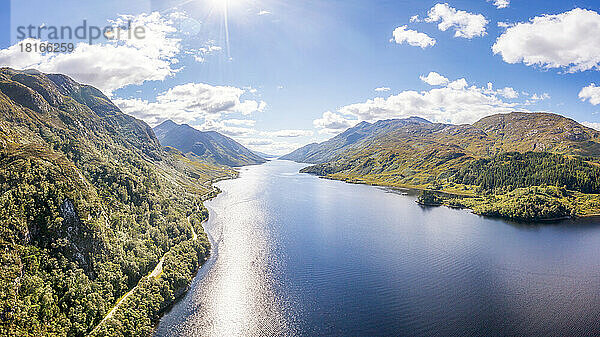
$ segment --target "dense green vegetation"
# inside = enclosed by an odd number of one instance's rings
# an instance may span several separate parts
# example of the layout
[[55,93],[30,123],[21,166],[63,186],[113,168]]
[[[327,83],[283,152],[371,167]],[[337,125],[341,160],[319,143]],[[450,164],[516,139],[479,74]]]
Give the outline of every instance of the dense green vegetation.
[[[201,204],[203,200],[215,194],[210,182],[236,175],[233,170],[190,161],[175,149],[162,149],[148,125],[124,114],[96,89],[76,83],[66,76],[16,71],[4,67],[0,72],[0,242],[0,336],[84,336],[92,331],[99,336],[146,336],[162,310],[184,291],[198,267],[206,258],[209,245],[199,223],[208,215]],[[102,326],[94,329],[120,298],[139,283],[140,285]],[[163,273],[154,279],[146,278],[164,254]],[[199,237],[194,241],[188,217]]]
[[445,200],[436,193],[436,192],[429,190],[423,190],[419,196],[417,200],[418,203],[424,205],[430,206],[441,205],[444,201]]
[[466,207],[472,209],[474,213],[487,216],[500,217],[521,221],[535,221],[561,218],[572,215],[573,211],[568,192],[564,188],[550,187],[537,187],[518,188],[502,194],[492,194],[477,198],[472,198],[454,199],[448,202],[449,205]]
[[[471,125],[455,125],[432,123],[416,118],[381,121],[372,124],[363,122],[320,144],[311,144],[283,157],[292,160],[316,164],[300,171],[349,182],[425,190],[419,201],[423,203],[472,208],[475,213],[527,221],[564,217],[568,215],[587,215],[600,213],[600,166],[597,161],[600,154],[600,133],[563,116],[546,113],[511,113],[489,116]],[[438,190],[442,193],[433,194],[429,189]],[[448,194],[462,197],[452,199]]]
[[174,246],[165,255],[163,269],[163,273],[156,277],[143,278],[131,296],[126,299],[118,311],[114,315],[93,331],[92,336],[127,336],[150,335],[152,331],[153,323],[157,321],[163,311],[187,290],[197,269],[207,259],[209,243],[201,225],[202,220],[206,218],[208,213],[204,212],[199,215],[194,213],[190,221],[199,235],[197,240],[187,240]]
[[512,190],[512,188],[546,185],[563,187],[567,189],[587,193],[600,193],[600,166],[589,163],[579,158],[573,158],[562,155],[547,153],[531,152],[523,153],[513,152],[499,155],[492,158],[480,159],[459,170],[453,179],[459,183],[479,186],[485,190],[493,190],[505,188]]

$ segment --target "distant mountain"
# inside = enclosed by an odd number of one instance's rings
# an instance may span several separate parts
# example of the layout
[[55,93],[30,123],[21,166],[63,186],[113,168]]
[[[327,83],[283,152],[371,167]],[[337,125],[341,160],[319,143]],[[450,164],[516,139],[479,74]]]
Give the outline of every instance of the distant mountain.
[[253,152],[259,156],[266,159],[275,159],[279,157],[278,155],[267,154],[267,153],[262,152],[254,150],[251,152]]
[[259,164],[266,162],[264,158],[251,151],[232,139],[214,131],[202,132],[186,124],[180,125],[170,120],[167,120],[153,129],[161,145],[175,148],[189,156],[206,162],[234,167]]
[[[210,181],[236,176],[234,170],[191,162],[179,153],[164,150],[147,123],[123,113],[98,89],[75,81],[64,75],[0,68],[0,248],[0,336],[85,336],[95,329],[98,336],[135,335],[150,329],[159,315],[189,284],[195,271],[204,260],[210,246],[200,224],[207,214],[201,202],[214,193]],[[96,327],[120,298],[139,283],[137,289],[104,325]],[[164,272],[150,283],[146,277],[164,255]],[[197,240],[193,240],[192,225],[197,233]]]
[[367,177],[396,184],[419,185],[426,184],[440,177],[451,175],[466,163],[478,158],[493,156],[500,153],[514,151],[522,152],[539,151],[582,156],[600,156],[600,132],[584,126],[571,119],[559,115],[547,113],[515,113],[488,116],[473,124],[455,125],[430,122],[420,118],[414,118],[379,121],[373,124],[364,122],[320,144],[310,144],[281,158],[301,162],[321,164],[306,170],[324,175],[337,174],[343,176]]
[[318,144],[315,143],[309,144],[291,153],[281,157],[280,159],[289,160],[307,163],[321,163],[331,159],[366,140],[391,131],[395,129],[411,125],[426,124],[432,123],[419,117],[412,117],[407,119],[385,120],[379,121],[373,124],[366,122],[362,122],[325,142]]
[[[315,164],[300,171],[355,183],[437,190],[443,193],[436,197],[426,193],[419,201],[427,205],[431,199],[453,207],[466,207],[481,215],[499,216],[520,221],[561,218],[566,216],[595,214],[600,212],[600,138],[600,132],[584,126],[571,119],[548,113],[514,113],[489,116],[471,125],[454,125],[430,122],[420,119],[387,120],[374,123],[362,123],[321,144],[310,144],[282,158]],[[448,197],[453,195],[477,198]]]

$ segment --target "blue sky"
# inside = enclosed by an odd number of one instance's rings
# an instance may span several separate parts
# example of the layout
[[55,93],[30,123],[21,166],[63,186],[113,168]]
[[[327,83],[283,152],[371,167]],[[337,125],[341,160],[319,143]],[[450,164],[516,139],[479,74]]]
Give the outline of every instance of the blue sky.
[[[0,64],[19,68],[34,67],[46,71],[64,72],[78,80],[100,86],[123,110],[152,124],[168,118],[205,130],[215,129],[231,136],[252,148],[266,152],[283,153],[310,142],[323,140],[360,120],[368,121],[417,115],[439,122],[472,122],[488,114],[516,110],[556,112],[595,127],[600,119],[600,92],[592,83],[599,84],[600,42],[600,7],[598,1],[534,1],[512,0],[504,4],[497,0],[446,1],[293,1],[271,0],[117,1],[0,1],[1,16],[10,12],[10,27],[0,27]],[[102,39],[91,48],[82,46],[69,56],[45,55],[21,55],[8,48],[20,42],[16,35],[18,26],[78,26],[85,19],[90,24],[104,26],[121,15],[130,15],[141,24],[158,29],[160,33],[139,43],[120,42],[119,47]],[[391,41],[395,29],[404,26],[404,42]],[[431,71],[440,74],[434,85],[423,80]],[[424,34],[436,44],[422,47]],[[491,48],[498,40],[498,46],[496,54]],[[555,16],[545,22],[544,14]]]

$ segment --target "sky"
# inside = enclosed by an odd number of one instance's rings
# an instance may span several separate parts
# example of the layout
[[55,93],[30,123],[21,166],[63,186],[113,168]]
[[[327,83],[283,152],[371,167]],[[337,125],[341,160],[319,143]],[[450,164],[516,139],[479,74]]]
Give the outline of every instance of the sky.
[[[286,0],[184,0],[80,1],[0,0],[0,66],[67,74],[79,82],[97,86],[124,111],[154,126],[167,119],[188,124],[200,130],[215,130],[231,137],[252,149],[272,154],[283,154],[308,143],[322,141],[362,121],[419,116],[435,122],[452,123],[472,123],[487,115],[517,111],[538,111],[558,113],[600,130],[600,1],[477,0],[463,1],[355,0]],[[120,26],[126,32],[118,39],[96,38],[90,42],[89,34],[83,38],[49,36],[50,28],[70,27],[74,30],[84,24],[88,27]],[[48,43],[73,43],[68,52],[21,51],[23,42],[32,46]],[[126,38],[137,27],[143,27],[143,38]]]

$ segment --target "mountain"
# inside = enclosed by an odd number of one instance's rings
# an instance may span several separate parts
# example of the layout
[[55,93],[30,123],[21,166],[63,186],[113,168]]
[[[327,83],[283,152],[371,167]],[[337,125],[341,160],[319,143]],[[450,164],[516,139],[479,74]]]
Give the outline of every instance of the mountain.
[[474,155],[481,156],[492,155],[499,152],[520,151],[546,151],[591,156],[600,155],[600,132],[584,126],[571,119],[551,113],[525,113],[516,112],[508,114],[500,114],[486,117],[473,124],[457,125],[433,123],[421,118],[413,117],[407,119],[385,120],[374,123],[363,122],[320,144],[309,144],[280,158],[283,159],[311,163],[324,163],[332,160],[344,153],[368,147],[376,150],[395,146],[405,141],[427,141],[430,145],[452,146]]
[[202,132],[188,125],[179,125],[170,120],[167,120],[153,129],[158,139],[163,146],[169,146],[175,148],[191,157],[214,164],[223,165],[234,167],[259,164],[266,162],[264,158],[251,151],[232,139],[214,131]]
[[455,125],[429,122],[418,118],[379,121],[373,124],[364,122],[320,144],[310,144],[281,158],[302,162],[320,164],[311,169],[321,174],[334,174],[341,173],[358,176],[374,176],[396,184],[419,185],[427,184],[438,178],[450,175],[466,162],[479,158],[492,156],[505,152],[539,151],[584,156],[600,156],[600,132],[584,126],[571,119],[559,115],[547,113],[516,113],[495,115],[484,118],[474,124]]
[[[0,336],[84,336],[93,331],[97,335],[148,335],[160,314],[190,283],[194,273],[208,254],[209,244],[200,224],[208,215],[201,201],[215,194],[211,181],[236,176],[233,170],[188,160],[180,152],[162,148],[152,129],[145,123],[123,113],[99,89],[79,83],[64,75],[0,68],[0,244]],[[131,289],[136,289],[110,318],[98,325],[119,299]],[[163,274],[151,280],[146,277],[163,257]]]
[[278,155],[274,155],[258,151],[254,150],[251,152],[253,152],[257,155],[263,158],[268,160],[271,159],[275,159],[279,157]]
[[280,159],[309,163],[321,163],[331,159],[366,140],[396,129],[412,125],[427,124],[432,124],[428,121],[418,117],[412,117],[407,119],[387,120],[379,121],[373,124],[366,122],[362,122],[325,142],[319,144],[313,143],[296,150],[291,153],[281,157]]
[[[416,118],[380,121],[372,124],[364,122],[320,144],[310,144],[281,158],[315,164],[304,168],[303,172],[351,182],[400,187],[424,189],[432,188],[456,195],[477,196],[484,189],[491,188],[495,191],[529,187],[535,185],[570,186],[578,193],[600,193],[600,185],[597,189],[590,181],[600,178],[600,170],[596,171],[600,157],[600,132],[584,126],[571,119],[556,114],[515,112],[486,117],[473,124],[455,125],[431,122]],[[579,214],[588,214],[597,208],[586,201],[588,206],[574,207],[575,201],[570,199],[571,206],[556,208],[565,211],[575,211]],[[547,157],[503,155],[511,152],[522,153],[541,153]],[[557,168],[554,173],[546,168],[553,166]],[[528,193],[517,193],[522,197]],[[512,214],[510,210],[501,214]],[[478,205],[470,204],[470,209]],[[477,175],[486,179],[477,179]],[[482,163],[478,160],[489,160]]]

